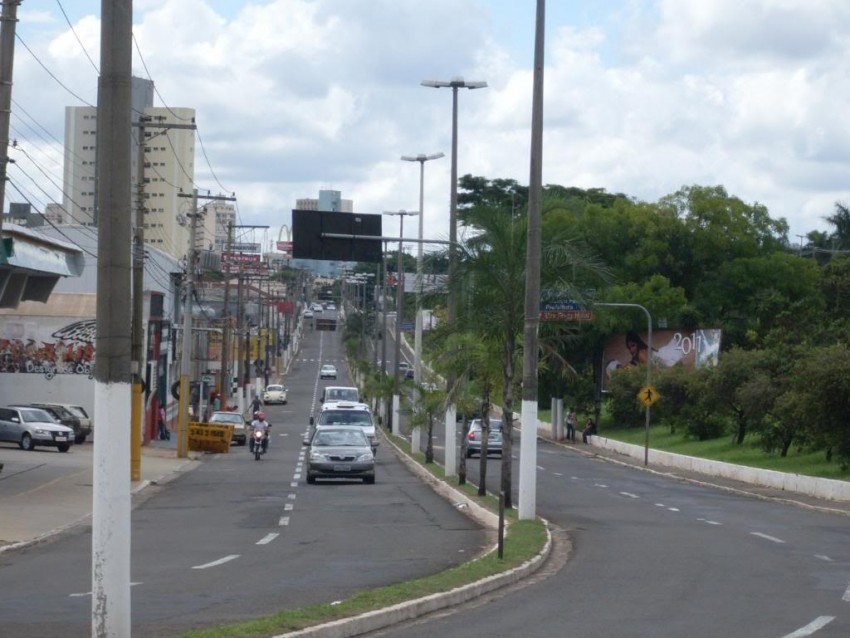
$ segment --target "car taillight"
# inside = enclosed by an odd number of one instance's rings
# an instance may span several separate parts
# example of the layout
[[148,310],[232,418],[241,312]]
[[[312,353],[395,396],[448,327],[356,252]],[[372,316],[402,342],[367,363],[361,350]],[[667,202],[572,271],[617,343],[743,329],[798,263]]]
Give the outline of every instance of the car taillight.
[[474,432],[470,432],[469,435],[469,439],[470,441],[474,441],[476,437],[475,433]]

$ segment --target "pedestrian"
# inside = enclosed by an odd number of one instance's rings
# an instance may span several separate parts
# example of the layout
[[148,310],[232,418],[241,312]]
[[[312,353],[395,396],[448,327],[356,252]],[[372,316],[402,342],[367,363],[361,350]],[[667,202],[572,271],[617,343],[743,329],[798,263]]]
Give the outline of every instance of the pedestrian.
[[575,410],[571,407],[568,411],[566,418],[566,439],[572,442],[576,442],[576,434],[577,416]]
[[216,393],[213,399],[213,411],[220,411],[221,409],[221,401],[220,394]]
[[582,434],[583,443],[588,444],[588,436],[596,435],[596,426],[592,418],[588,418],[587,422]]
[[257,412],[260,411],[261,403],[261,401],[258,395],[255,395],[252,402],[252,419]]
[[170,432],[167,427],[166,422],[166,412],[165,407],[161,405],[159,409],[158,428],[159,426],[159,440],[170,440]]

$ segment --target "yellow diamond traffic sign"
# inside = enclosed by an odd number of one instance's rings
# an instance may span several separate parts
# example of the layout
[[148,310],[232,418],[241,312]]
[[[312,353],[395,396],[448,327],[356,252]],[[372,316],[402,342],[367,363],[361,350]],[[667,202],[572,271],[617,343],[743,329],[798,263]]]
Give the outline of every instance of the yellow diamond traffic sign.
[[652,385],[647,385],[640,390],[637,397],[646,407],[649,407],[657,401],[660,397],[660,395]]

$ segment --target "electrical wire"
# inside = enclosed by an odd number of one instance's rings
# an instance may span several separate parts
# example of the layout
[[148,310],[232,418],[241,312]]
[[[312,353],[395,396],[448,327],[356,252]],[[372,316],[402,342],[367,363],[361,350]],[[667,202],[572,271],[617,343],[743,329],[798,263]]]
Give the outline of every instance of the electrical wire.
[[54,74],[47,67],[25,42],[20,35],[16,33],[16,38],[30,54],[33,58],[51,78],[71,95],[84,104],[93,108],[97,108],[95,106],[80,96],[68,87]]
[[96,74],[99,75],[100,73],[98,68],[89,55],[72,24],[60,0],[56,0],[57,3],[65,19],[80,47],[91,64]]

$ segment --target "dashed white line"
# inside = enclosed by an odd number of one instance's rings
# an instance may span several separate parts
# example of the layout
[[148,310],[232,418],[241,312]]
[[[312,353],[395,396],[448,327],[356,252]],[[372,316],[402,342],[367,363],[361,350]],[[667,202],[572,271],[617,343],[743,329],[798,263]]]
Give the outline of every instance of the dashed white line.
[[300,480],[301,476],[301,474],[299,473],[295,473],[293,476],[293,480],[296,481]]
[[829,556],[823,555],[815,555],[814,557],[817,559],[827,562],[835,562]]
[[554,475],[559,477],[563,476],[563,474],[558,472],[553,472]]
[[662,503],[655,503],[655,506],[661,508],[665,507],[666,506]]
[[290,519],[290,517],[286,516],[279,518],[279,526],[288,526]]
[[291,487],[298,487],[299,483],[296,481],[292,481],[290,484]]
[[279,536],[279,533],[269,533],[255,544],[260,545],[264,545],[269,543],[273,540]]
[[191,568],[197,570],[205,569],[221,565],[236,559],[241,555],[229,555],[222,558],[212,562],[200,565],[194,566]]
[[804,627],[803,627],[781,638],[803,638],[812,634],[821,629],[834,620],[835,617],[829,616],[820,616]]
[[288,494],[287,498],[293,500],[297,498],[297,496],[295,493],[291,493],[289,494]]
[[620,494],[627,497],[635,499],[641,498],[637,495],[632,493],[621,491]]
[[679,508],[673,507],[667,507],[668,511],[677,512],[681,511],[680,510]]
[[541,471],[545,471],[545,468],[542,466],[536,465],[537,469]]
[[606,484],[596,483],[593,485],[596,487],[602,488],[606,488],[607,490],[608,486]]
[[848,584],[848,586],[843,596],[842,597],[842,601],[846,602],[850,602],[850,584]]
[[786,542],[783,540],[763,533],[757,532],[751,532],[752,535],[759,537],[778,544],[783,544]]
[[284,511],[292,511],[294,508],[294,504],[288,503],[284,505]]
[[722,523],[715,521],[702,518],[698,518],[700,519],[696,519],[700,522],[703,522],[710,525],[720,526]]

